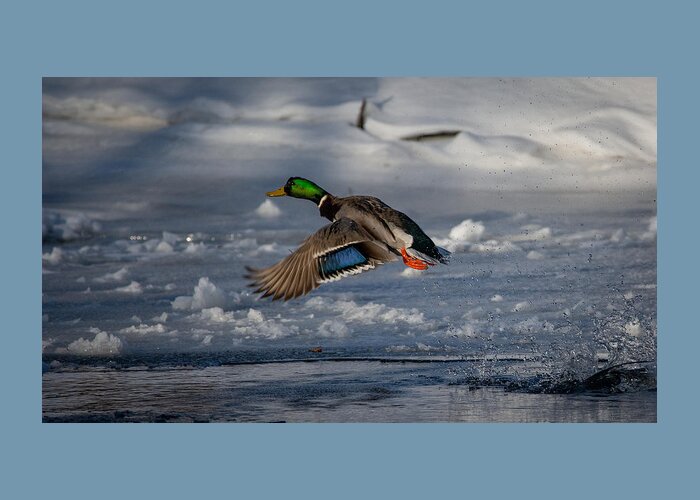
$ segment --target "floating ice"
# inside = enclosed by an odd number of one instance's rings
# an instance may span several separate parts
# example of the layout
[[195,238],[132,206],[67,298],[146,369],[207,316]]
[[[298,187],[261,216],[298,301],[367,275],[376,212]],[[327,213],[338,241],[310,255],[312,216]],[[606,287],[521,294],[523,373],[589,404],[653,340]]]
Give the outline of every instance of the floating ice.
[[490,299],[491,302],[501,302],[504,300],[502,296],[498,294],[494,294]]
[[299,326],[293,325],[283,324],[283,321],[272,319],[266,319],[261,311],[251,308],[246,312],[225,311],[220,307],[205,308],[198,314],[194,314],[188,319],[198,321],[204,321],[212,325],[221,324],[231,325],[232,331],[227,328],[226,332],[230,331],[238,337],[247,338],[264,338],[275,339],[299,332]]
[[112,273],[108,273],[102,276],[98,277],[93,280],[98,283],[116,282],[123,281],[127,277],[128,271],[126,267],[122,267],[119,270]]
[[247,318],[250,322],[255,324],[259,324],[264,323],[265,319],[262,313],[258,310],[256,310],[252,308],[250,308],[247,314]]
[[641,238],[644,240],[654,240],[657,236],[657,217],[655,216],[650,218],[647,231],[642,234]]
[[198,243],[188,243],[184,250],[184,253],[189,254],[197,254],[202,253],[206,251],[206,246],[204,243],[200,242]]
[[541,253],[535,250],[530,250],[532,251],[529,251],[526,257],[530,260],[540,260],[544,259],[544,255]]
[[523,251],[520,247],[507,240],[500,241],[493,239],[480,243],[476,243],[470,246],[469,250],[473,252],[486,253],[490,252],[495,253],[509,253]]
[[216,285],[210,281],[208,277],[201,277],[194,289],[193,296],[178,296],[172,303],[173,310],[200,310],[215,307],[224,307],[226,300],[223,291],[216,287]]
[[485,231],[485,226],[480,222],[469,219],[466,219],[451,229],[448,236],[452,240],[460,242],[466,242],[471,243],[480,241]]
[[53,247],[51,253],[47,253],[42,255],[42,260],[47,263],[51,265],[56,265],[60,263],[63,259],[64,253],[61,248],[57,247]]
[[67,215],[49,212],[43,214],[42,233],[43,240],[51,239],[55,239],[63,241],[67,241],[91,237],[101,230],[101,224],[89,218],[86,214],[79,212]]
[[93,340],[87,340],[81,337],[67,346],[67,351],[72,354],[98,356],[115,355],[120,354],[122,347],[122,342],[120,338],[115,335],[109,334],[94,327],[89,330],[90,333],[95,333]]
[[417,277],[421,275],[422,271],[407,267],[400,273],[401,276],[411,278]]
[[255,211],[256,215],[263,218],[274,218],[278,217],[282,213],[280,209],[270,200],[266,200],[260,205],[259,205]]
[[144,323],[134,326],[134,325],[121,329],[119,333],[132,334],[139,334],[143,335],[151,333],[164,333],[166,330],[164,325],[160,323],[150,325]]
[[434,242],[438,245],[452,252],[460,251],[469,248],[470,244],[481,240],[485,231],[485,226],[480,222],[467,219],[457,225],[451,228],[447,238],[434,238]]
[[547,239],[552,236],[552,230],[548,227],[542,227],[536,224],[530,224],[521,227],[522,233],[518,235],[509,238],[513,241],[539,241]]
[[610,237],[610,241],[614,243],[619,243],[623,241],[625,237],[625,229],[621,228],[612,233]]
[[143,293],[143,287],[139,282],[135,281],[130,281],[132,282],[128,285],[114,289],[115,292],[133,294],[139,294]]
[[346,324],[340,321],[333,319],[327,320],[320,324],[317,331],[320,336],[327,337],[342,337],[347,336],[350,331]]
[[171,253],[174,251],[173,246],[169,243],[165,241],[160,241],[155,248],[154,251],[158,253]]
[[163,312],[160,316],[156,316],[151,319],[151,321],[159,322],[160,323],[164,323],[166,322],[168,318],[168,314],[167,312]]
[[162,236],[162,241],[167,243],[172,246],[176,244],[181,239],[177,234],[165,231],[163,231]]
[[215,323],[225,323],[234,322],[235,320],[233,312],[226,312],[220,307],[204,308],[200,313],[200,318],[206,322]]
[[245,317],[236,321],[236,325],[233,329],[234,333],[245,338],[264,337],[264,338],[275,339],[293,334],[299,333],[299,327],[295,325],[284,324],[280,321],[272,319],[266,320],[261,312],[251,308],[248,312]]
[[423,313],[414,308],[409,309],[401,308],[393,308],[385,305],[372,302],[360,305],[353,301],[349,300],[341,300],[333,301],[325,299],[321,297],[315,297],[310,299],[306,302],[306,306],[318,310],[332,311],[340,314],[345,321],[354,321],[365,324],[378,323],[383,323],[392,324],[398,321],[408,324],[414,325],[429,326],[424,317]]
[[532,303],[529,301],[523,301],[518,303],[513,307],[512,312],[522,312],[527,311],[532,309]]

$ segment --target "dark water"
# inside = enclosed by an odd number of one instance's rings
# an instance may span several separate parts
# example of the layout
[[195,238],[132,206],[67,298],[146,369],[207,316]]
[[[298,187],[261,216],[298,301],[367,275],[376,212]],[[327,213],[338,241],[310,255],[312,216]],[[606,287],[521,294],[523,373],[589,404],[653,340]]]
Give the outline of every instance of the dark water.
[[[59,367],[57,360],[43,375],[43,418],[45,422],[656,422],[656,378],[651,366],[636,364],[605,371],[583,380],[575,380],[562,375],[556,379],[540,376],[478,376],[483,360],[461,360],[445,357],[434,359],[389,357],[379,360],[325,357],[327,358],[210,365],[222,360],[193,359],[188,364],[148,366],[149,361],[131,366],[76,365],[65,359]],[[533,374],[539,371],[535,363],[525,360],[505,359],[489,363],[499,364],[502,373],[518,365]]]

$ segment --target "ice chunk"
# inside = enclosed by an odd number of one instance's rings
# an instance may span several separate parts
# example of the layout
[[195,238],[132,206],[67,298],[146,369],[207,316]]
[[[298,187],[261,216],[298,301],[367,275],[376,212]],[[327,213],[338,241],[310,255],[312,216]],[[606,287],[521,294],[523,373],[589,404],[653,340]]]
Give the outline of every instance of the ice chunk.
[[648,225],[647,231],[641,235],[642,240],[651,240],[656,239],[657,235],[657,217],[655,216],[650,218]]
[[143,293],[143,287],[139,282],[135,281],[130,281],[132,282],[128,285],[114,289],[115,292],[133,294],[139,294]]
[[51,265],[56,265],[60,263],[63,259],[64,254],[61,248],[57,247],[53,247],[51,253],[47,253],[42,255],[42,260],[47,263]]
[[342,337],[346,336],[350,331],[346,324],[340,321],[333,319],[322,322],[318,329],[318,335],[325,337]]
[[128,275],[128,271],[126,267],[122,267],[121,269],[112,273],[108,273],[100,277],[95,278],[93,281],[99,283],[116,282],[123,281],[126,277]]
[[532,309],[532,303],[528,301],[523,301],[518,303],[513,307],[512,312],[522,312],[527,311]]
[[160,241],[155,248],[155,252],[160,253],[172,253],[174,249],[173,248],[171,244],[166,241]]
[[133,333],[144,335],[150,333],[164,333],[166,330],[163,324],[159,323],[152,325],[142,323],[135,326],[133,325],[120,330],[120,333],[135,334]]
[[485,231],[485,226],[480,222],[469,219],[466,219],[459,224],[453,227],[450,231],[448,237],[455,242],[467,242],[471,243],[480,241]]
[[210,281],[208,277],[201,277],[194,289],[193,296],[178,296],[172,303],[173,310],[200,310],[215,307],[224,307],[226,301],[224,293],[215,284]]
[[263,218],[274,218],[278,217],[282,213],[280,209],[270,200],[266,200],[260,205],[259,205],[255,211],[255,214]]
[[91,237],[101,230],[101,224],[91,219],[84,213],[78,212],[68,215],[64,215],[56,213],[47,213],[43,214],[42,234],[43,239],[55,239],[63,241],[67,241]]
[[530,251],[529,251],[526,257],[531,260],[540,260],[544,259],[544,255],[538,251],[532,250]]
[[96,328],[90,328],[90,333],[95,333],[93,340],[87,340],[81,337],[67,346],[67,351],[73,354],[93,356],[104,356],[115,355],[120,353],[123,345],[121,339],[115,335],[109,334]]
[[227,323],[235,321],[234,316],[232,312],[225,312],[221,307],[203,308],[200,314],[200,318],[205,321],[212,323]]

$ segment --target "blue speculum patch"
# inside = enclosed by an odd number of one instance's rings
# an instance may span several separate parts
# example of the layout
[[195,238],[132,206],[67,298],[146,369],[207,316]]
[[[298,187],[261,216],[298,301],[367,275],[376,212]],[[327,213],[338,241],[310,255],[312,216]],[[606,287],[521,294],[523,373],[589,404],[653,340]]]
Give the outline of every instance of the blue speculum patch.
[[320,268],[323,276],[332,276],[342,271],[368,262],[365,256],[354,247],[351,246],[335,251],[320,258]]

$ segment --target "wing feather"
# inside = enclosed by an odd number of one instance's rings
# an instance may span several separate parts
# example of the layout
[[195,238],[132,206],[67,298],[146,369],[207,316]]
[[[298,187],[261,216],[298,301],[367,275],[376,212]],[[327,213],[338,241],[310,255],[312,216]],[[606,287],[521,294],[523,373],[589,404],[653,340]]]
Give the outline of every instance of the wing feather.
[[[251,286],[256,287],[256,293],[263,293],[262,297],[272,296],[274,301],[281,298],[288,300],[308,293],[323,283],[372,269],[379,265],[396,259],[395,255],[389,251],[385,244],[375,240],[369,233],[353,220],[346,218],[342,218],[326,226],[307,238],[294,252],[269,268],[259,270],[249,269],[248,278],[252,280]],[[335,252],[341,252],[349,247],[354,247],[364,258],[361,262],[350,261],[331,272],[325,272],[320,264],[320,259]]]

